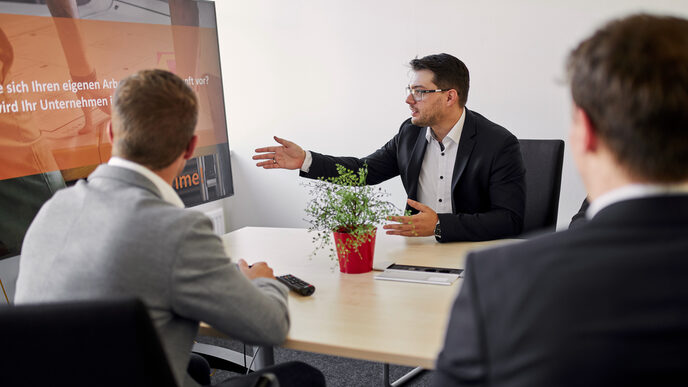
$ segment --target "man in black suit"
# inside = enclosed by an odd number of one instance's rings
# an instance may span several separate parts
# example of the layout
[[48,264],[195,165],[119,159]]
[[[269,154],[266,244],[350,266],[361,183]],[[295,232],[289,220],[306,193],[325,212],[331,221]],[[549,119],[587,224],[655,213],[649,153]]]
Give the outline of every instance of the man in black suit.
[[517,386],[645,386],[688,385],[688,20],[670,17],[636,15],[609,23],[573,50],[567,63],[574,105],[569,145],[587,190],[590,204],[586,214],[588,221],[570,230],[468,255],[464,282],[452,310],[444,346],[438,358],[434,382],[438,386],[464,385]]
[[259,148],[252,159],[263,160],[256,165],[265,168],[301,169],[301,176],[312,178],[337,176],[336,163],[355,171],[367,164],[368,168],[367,184],[376,184],[400,175],[408,197],[408,207],[414,215],[393,217],[397,223],[384,225],[388,234],[408,236],[435,236],[439,242],[490,240],[518,235],[522,231],[525,205],[525,171],[518,141],[510,132],[479,114],[465,108],[469,87],[469,74],[464,62],[448,54],[438,54],[412,60],[413,77],[409,85],[406,101],[412,112],[412,117],[404,122],[399,131],[388,143],[367,157],[362,158],[330,156],[304,150],[295,143],[275,137],[280,146]]

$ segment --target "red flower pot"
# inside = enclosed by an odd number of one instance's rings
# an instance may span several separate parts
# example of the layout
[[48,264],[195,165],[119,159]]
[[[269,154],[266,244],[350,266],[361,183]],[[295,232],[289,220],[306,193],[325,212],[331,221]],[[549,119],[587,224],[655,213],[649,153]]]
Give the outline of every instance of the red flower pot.
[[350,247],[353,240],[355,240],[349,233],[333,232],[335,244],[337,249],[337,254],[339,261],[340,271],[343,273],[348,273],[352,274],[368,272],[372,270],[375,243],[376,227],[370,233],[370,238],[356,249]]

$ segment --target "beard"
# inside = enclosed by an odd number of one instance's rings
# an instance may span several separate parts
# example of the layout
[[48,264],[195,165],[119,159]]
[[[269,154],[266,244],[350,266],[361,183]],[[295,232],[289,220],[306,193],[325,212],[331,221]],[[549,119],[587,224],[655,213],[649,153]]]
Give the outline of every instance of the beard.
[[434,109],[420,114],[416,117],[412,117],[411,120],[412,124],[421,127],[430,127],[436,124],[439,120],[439,112]]

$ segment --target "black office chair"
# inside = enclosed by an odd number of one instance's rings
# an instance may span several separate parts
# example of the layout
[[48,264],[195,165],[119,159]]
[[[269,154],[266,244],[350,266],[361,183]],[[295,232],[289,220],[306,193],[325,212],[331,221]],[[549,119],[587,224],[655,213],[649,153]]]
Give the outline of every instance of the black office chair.
[[143,303],[133,298],[107,301],[90,301],[63,303],[27,305],[0,307],[0,384],[8,386],[35,386],[39,385],[64,386],[177,386],[154,327]]
[[530,234],[534,232],[554,231],[556,226],[560,194],[564,149],[564,140],[545,140],[519,139],[526,172],[526,204],[523,234]]

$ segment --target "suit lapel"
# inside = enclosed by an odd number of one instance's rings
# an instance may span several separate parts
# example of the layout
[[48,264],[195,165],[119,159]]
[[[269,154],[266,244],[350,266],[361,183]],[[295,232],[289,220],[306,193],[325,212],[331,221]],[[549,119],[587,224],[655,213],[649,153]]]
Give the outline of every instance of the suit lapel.
[[427,145],[427,141],[425,137],[425,130],[422,129],[418,131],[418,135],[407,168],[407,181],[409,189],[408,190],[408,197],[414,200],[417,200],[417,193],[419,180],[419,176],[424,155]]
[[[464,114],[466,114],[465,120],[460,139],[453,171],[452,180],[452,192],[453,192],[462,174],[465,169],[472,152],[475,145],[475,140],[474,138],[477,132],[476,124],[472,114],[468,109],[464,108]],[[453,201],[453,194],[452,196],[452,203]]]

